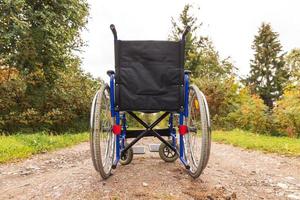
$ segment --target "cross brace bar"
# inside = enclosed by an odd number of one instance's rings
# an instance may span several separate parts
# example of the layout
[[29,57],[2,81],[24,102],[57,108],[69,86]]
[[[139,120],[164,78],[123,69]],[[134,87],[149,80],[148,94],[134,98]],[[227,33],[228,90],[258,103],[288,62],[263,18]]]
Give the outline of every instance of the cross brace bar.
[[[135,138],[139,136],[137,135],[139,135],[145,130],[126,130],[126,138]],[[164,129],[153,129],[162,136],[166,136],[170,137],[171,136],[170,129],[168,128]],[[153,134],[153,130],[149,130],[147,134],[143,135],[145,136],[143,137],[156,136],[154,132]]]
[[135,139],[122,150],[121,155],[123,154],[136,143],[142,138],[151,134],[153,136],[157,137],[160,141],[164,143],[171,149],[179,155],[179,153],[177,149],[170,144],[160,135],[160,131],[158,130],[154,130],[153,128],[158,124],[171,113],[167,112],[166,112],[162,115],[150,125],[149,125],[141,119],[134,113],[132,112],[128,112],[128,114],[132,116],[138,122],[143,126],[146,128],[146,129],[139,134]]

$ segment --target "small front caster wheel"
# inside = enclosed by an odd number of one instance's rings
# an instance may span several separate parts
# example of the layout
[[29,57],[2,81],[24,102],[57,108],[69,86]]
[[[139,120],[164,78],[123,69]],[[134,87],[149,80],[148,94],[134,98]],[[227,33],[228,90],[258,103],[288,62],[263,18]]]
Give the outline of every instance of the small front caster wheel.
[[[168,147],[165,143],[161,143],[159,147],[159,154],[162,160],[164,160],[166,162],[172,162],[176,161],[177,157],[178,159],[178,154]],[[172,141],[168,141],[170,145],[171,143],[172,145]]]
[[[126,165],[130,164],[133,158],[133,151],[132,147],[128,149],[125,154],[121,155],[120,162],[121,165]],[[127,145],[128,144],[124,145],[127,146]]]

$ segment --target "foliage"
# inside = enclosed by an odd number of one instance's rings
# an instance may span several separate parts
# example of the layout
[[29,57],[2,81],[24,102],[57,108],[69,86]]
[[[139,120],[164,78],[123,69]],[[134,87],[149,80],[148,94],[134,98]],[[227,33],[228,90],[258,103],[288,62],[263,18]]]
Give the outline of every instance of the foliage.
[[265,152],[276,153],[284,155],[295,156],[300,156],[300,139],[294,139],[286,137],[277,137],[264,135],[252,134],[254,133],[238,130],[234,130],[232,131],[217,131],[213,132],[212,137],[214,141],[221,142],[226,144],[230,144],[247,149],[259,150]]
[[249,89],[247,88],[243,88],[239,93],[239,100],[237,104],[236,103],[236,108],[233,112],[229,113],[226,119],[229,122],[235,127],[238,127],[242,129],[251,131],[257,133],[268,133],[271,129],[270,118],[268,114],[268,110],[266,105],[264,105],[263,101],[256,95],[251,95]]
[[1,145],[0,148],[0,163],[2,163],[22,158],[26,158],[34,154],[41,153],[41,152],[50,151],[61,148],[66,147],[77,144],[84,141],[88,141],[88,133],[83,133],[71,134],[67,133],[60,135],[50,135],[40,132],[41,133],[29,134],[18,134],[11,136],[0,136],[0,141]]
[[56,81],[55,86],[48,94],[47,101],[44,106],[50,111],[44,118],[50,120],[47,125],[50,127],[55,127],[55,130],[59,130],[63,127],[74,127],[75,124],[82,121],[86,121],[89,117],[91,102],[96,90],[100,87],[98,81],[94,79],[88,74],[83,73],[78,66],[74,66],[67,71],[60,73],[60,78]]
[[70,128],[76,129],[81,127],[83,121],[87,122],[91,99],[94,94],[95,90],[98,86],[95,80],[89,75],[85,74],[79,69],[80,59],[73,53],[79,50],[84,44],[80,37],[80,33],[87,23],[88,7],[86,0],[35,1],[23,0],[12,1],[10,0],[2,0],[0,8],[0,57],[0,106],[1,110],[0,117],[0,130],[7,132],[12,132],[20,130],[25,131],[29,131],[45,130],[58,132]]
[[11,68],[4,66],[0,66],[0,84],[4,84],[6,82],[11,79],[15,79],[17,78],[19,74],[18,70],[14,69],[15,68]]
[[300,49],[294,48],[296,49],[292,49],[285,57],[285,61],[288,69],[289,69],[290,73],[290,81],[292,84],[296,84],[300,85]]
[[[132,129],[134,130],[143,128],[143,126],[138,123],[137,120],[134,119],[131,115],[127,114],[125,114],[126,116],[127,129]],[[143,116],[141,112],[134,112],[139,118],[143,119]]]
[[[134,112],[137,116],[149,125],[153,123],[156,119],[160,117],[164,112],[151,113],[135,112]],[[139,129],[145,129],[140,123],[128,114],[126,114],[126,116],[127,128],[130,129],[134,130]],[[159,123],[155,128],[164,128],[168,127],[168,122],[169,118],[167,117]]]
[[34,88],[43,88],[54,83],[59,69],[65,69],[72,63],[75,57],[72,53],[83,45],[80,37],[80,31],[85,25],[87,21],[88,10],[88,6],[85,0],[71,0],[49,1],[41,1],[19,0],[15,1],[9,0],[3,0],[0,7],[0,59],[3,65],[11,67],[16,69],[23,74],[30,87],[27,87],[28,92]]
[[232,75],[234,67],[228,58],[223,60],[221,60],[218,53],[215,49],[211,41],[206,37],[201,36],[197,36],[199,30],[202,24],[198,23],[198,19],[191,14],[193,8],[191,4],[187,4],[184,8],[177,21],[173,17],[171,21],[172,23],[172,32],[168,39],[177,41],[181,40],[182,35],[187,26],[191,26],[191,32],[186,36],[185,53],[185,58],[186,60],[185,65],[185,69],[190,70],[193,77],[220,78],[228,77]]
[[231,126],[225,119],[229,113],[235,111],[235,106],[238,102],[238,94],[237,92],[239,87],[233,78],[223,80],[217,79],[207,79],[200,78],[192,80],[205,95],[207,100],[211,117],[213,124],[214,129],[219,128],[228,128]]
[[275,104],[277,104],[274,110],[273,116],[274,116],[278,131],[282,134],[291,137],[300,137],[300,86],[291,89],[287,89],[284,93],[283,97]]
[[285,64],[284,59],[282,52],[282,47],[278,39],[278,33],[273,31],[270,24],[263,23],[259,29],[258,33],[255,37],[252,48],[255,51],[254,58],[251,62],[251,69],[250,74],[247,80],[248,85],[250,85],[254,93],[259,95],[263,99],[265,104],[271,109],[273,106],[274,101],[278,99],[282,95],[284,86],[288,78],[288,72],[285,68]]
[[[0,85],[0,107],[1,111],[0,116],[0,130],[7,132],[12,132],[21,130],[29,132],[31,131],[44,130],[60,132],[71,128],[75,129],[82,128],[87,128],[87,124],[91,101],[95,91],[99,87],[96,80],[93,80],[90,76],[85,74],[75,66],[66,71],[58,73],[58,78],[51,89],[47,90],[43,97],[38,97],[42,100],[33,107],[28,99],[36,97],[34,96],[27,96],[25,91],[27,87],[24,80],[21,75],[19,75],[5,82]],[[85,127],[80,127],[84,121]]]

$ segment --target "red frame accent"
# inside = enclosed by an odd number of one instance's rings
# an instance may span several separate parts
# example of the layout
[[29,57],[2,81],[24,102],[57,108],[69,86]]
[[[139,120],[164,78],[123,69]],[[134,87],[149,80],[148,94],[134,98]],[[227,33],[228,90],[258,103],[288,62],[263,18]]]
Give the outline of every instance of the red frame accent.
[[179,134],[182,135],[186,135],[184,134],[188,133],[188,127],[185,125],[179,125]]
[[116,135],[120,135],[121,133],[121,125],[113,125],[112,130],[112,132]]

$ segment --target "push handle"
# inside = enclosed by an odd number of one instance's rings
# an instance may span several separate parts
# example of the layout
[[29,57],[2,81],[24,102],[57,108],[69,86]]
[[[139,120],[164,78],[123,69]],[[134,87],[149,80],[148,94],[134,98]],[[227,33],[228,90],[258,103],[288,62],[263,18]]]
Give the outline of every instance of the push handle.
[[182,36],[182,40],[185,40],[186,35],[190,32],[191,29],[190,26],[187,26],[184,31]]
[[114,40],[117,40],[117,32],[115,27],[113,23],[112,25],[111,23],[110,28],[114,36]]

